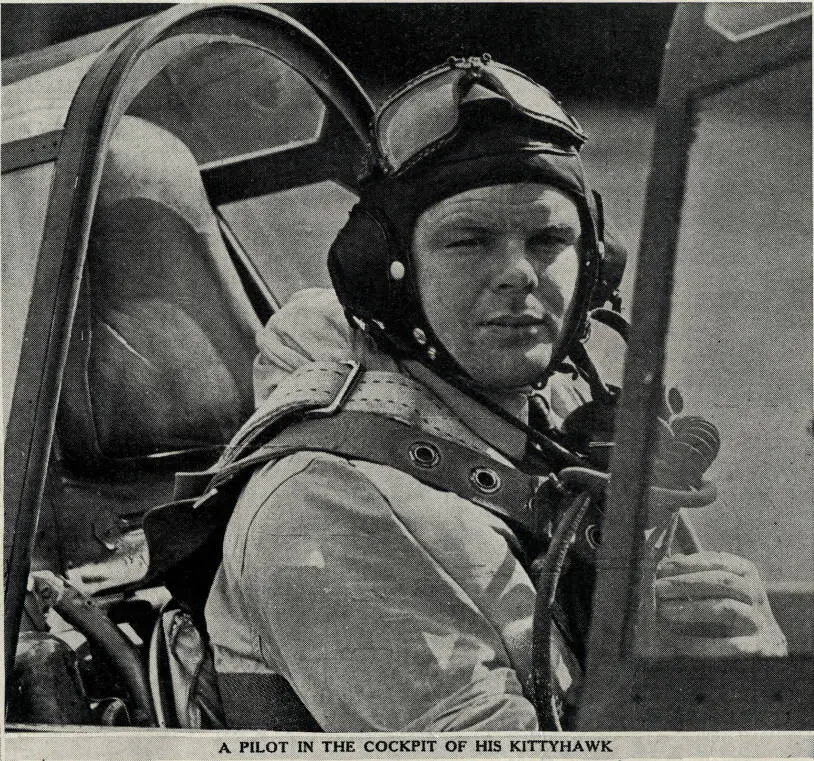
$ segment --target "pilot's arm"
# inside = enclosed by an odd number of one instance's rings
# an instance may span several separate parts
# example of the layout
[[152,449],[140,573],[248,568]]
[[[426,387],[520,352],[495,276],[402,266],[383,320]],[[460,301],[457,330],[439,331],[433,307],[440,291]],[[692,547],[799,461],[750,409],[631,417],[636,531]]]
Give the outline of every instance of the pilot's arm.
[[[264,499],[254,500],[257,506],[235,519],[226,540],[225,573],[237,575],[244,603],[254,621],[265,664],[283,674],[317,721],[327,731],[413,730],[418,731],[488,730],[528,730],[537,727],[535,712],[520,685],[528,674],[534,593],[530,580],[512,552],[513,537],[501,521],[456,495],[439,492],[392,468],[346,460],[321,453],[303,452],[283,461],[290,474]],[[565,688],[572,679],[564,662],[554,662]],[[259,489],[270,473],[256,475],[249,489]]]

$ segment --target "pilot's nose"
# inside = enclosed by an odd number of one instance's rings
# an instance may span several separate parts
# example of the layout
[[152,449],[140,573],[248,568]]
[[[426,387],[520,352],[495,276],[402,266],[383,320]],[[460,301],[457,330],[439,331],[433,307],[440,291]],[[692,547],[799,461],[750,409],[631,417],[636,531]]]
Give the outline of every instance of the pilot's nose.
[[518,290],[529,291],[539,287],[539,276],[533,263],[525,240],[508,236],[501,241],[499,246],[498,267],[493,282],[494,290]]

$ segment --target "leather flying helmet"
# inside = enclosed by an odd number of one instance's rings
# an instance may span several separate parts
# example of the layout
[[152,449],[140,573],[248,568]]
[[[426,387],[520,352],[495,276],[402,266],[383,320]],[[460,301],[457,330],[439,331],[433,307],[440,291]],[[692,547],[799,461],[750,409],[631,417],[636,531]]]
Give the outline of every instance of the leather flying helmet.
[[330,250],[328,264],[335,290],[351,324],[366,330],[387,353],[417,359],[443,376],[471,380],[433,333],[422,308],[411,251],[412,232],[421,213],[441,200],[471,189],[509,183],[535,182],[552,186],[572,197],[579,211],[582,230],[580,272],[571,307],[548,367],[537,383],[542,386],[585,333],[589,310],[603,304],[619,286],[626,256],[620,244],[605,245],[601,199],[587,183],[579,153],[585,137],[580,125],[562,109],[550,92],[515,70],[484,57],[451,60],[409,82],[386,101],[374,118],[373,135],[376,152],[372,170],[361,186],[360,199]]

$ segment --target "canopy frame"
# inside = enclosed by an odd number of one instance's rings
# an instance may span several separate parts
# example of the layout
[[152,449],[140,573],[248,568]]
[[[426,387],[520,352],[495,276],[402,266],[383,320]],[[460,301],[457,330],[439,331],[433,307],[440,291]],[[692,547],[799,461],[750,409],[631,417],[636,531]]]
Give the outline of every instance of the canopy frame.
[[[660,407],[676,255],[690,150],[694,140],[695,114],[703,98],[811,57],[811,15],[797,16],[737,42],[725,37],[706,24],[707,3],[682,3],[676,10],[666,49],[658,97],[653,153],[645,201],[639,261],[635,279],[631,326],[611,470],[611,478],[598,563],[587,662],[586,680],[578,720],[579,729],[657,728],[658,714],[670,705],[670,729],[729,726],[736,711],[733,688],[740,670],[757,675],[755,664],[709,661],[690,667],[674,664],[678,674],[702,674],[711,696],[700,705],[667,695],[670,691],[683,689],[668,663],[648,663],[633,654],[639,582],[644,572],[643,533],[648,523],[648,493],[658,433],[656,412]],[[753,701],[761,710],[747,713],[754,728],[786,726],[785,721],[799,722],[813,710],[790,692],[787,701],[773,700],[756,689],[741,691],[741,706]],[[773,661],[763,672],[777,675],[786,661]],[[759,688],[768,690],[778,682],[762,680]]]
[[317,90],[321,97],[337,109],[363,147],[368,147],[368,125],[373,112],[371,102],[351,73],[311,32],[284,14],[269,8],[236,4],[176,6],[139,22],[99,55],[82,80],[70,106],[60,140],[19,365],[6,435],[4,512],[5,666],[8,689],[13,675],[15,652],[39,513],[49,465],[61,385],[85,262],[92,218],[110,139],[134,96],[132,72],[143,55],[158,42],[183,32],[224,33],[247,39],[285,61]]

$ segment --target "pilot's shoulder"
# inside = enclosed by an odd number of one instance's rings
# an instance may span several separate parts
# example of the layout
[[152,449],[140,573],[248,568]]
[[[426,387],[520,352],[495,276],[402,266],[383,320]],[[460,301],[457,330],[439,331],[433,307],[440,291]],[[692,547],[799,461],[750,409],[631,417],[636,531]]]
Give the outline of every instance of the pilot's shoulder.
[[426,515],[428,503],[443,513],[458,513],[469,504],[456,494],[431,487],[393,466],[350,459],[320,451],[300,451],[264,467],[254,474],[240,497],[232,521],[234,530],[249,531],[250,526],[262,523],[269,532],[287,531],[300,524],[311,526],[327,521],[335,525],[360,521],[393,521],[395,516],[407,517],[414,513]]
[[386,506],[380,490],[371,480],[365,471],[356,467],[352,460],[326,452],[305,450],[291,454],[260,468],[251,478],[240,496],[235,512],[238,519],[248,523],[257,520],[261,513],[266,513],[273,520],[285,522],[307,514],[313,519],[318,512],[382,512]]

